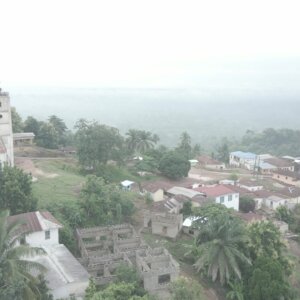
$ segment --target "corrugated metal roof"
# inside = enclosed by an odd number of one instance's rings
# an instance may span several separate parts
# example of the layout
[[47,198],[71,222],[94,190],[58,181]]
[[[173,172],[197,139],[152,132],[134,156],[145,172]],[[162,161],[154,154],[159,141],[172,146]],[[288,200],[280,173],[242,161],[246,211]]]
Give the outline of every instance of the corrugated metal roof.
[[231,152],[230,154],[240,158],[247,159],[255,159],[257,155],[253,153],[250,152],[236,151],[235,152]]
[[[32,232],[36,232],[46,230],[55,227],[62,227],[61,223],[55,219],[53,215],[49,212],[47,211],[41,212],[37,211],[35,212],[31,212],[10,216],[8,218],[8,223],[19,222],[25,223],[21,226],[24,231],[29,233]],[[51,222],[50,224],[43,221],[46,221]]]

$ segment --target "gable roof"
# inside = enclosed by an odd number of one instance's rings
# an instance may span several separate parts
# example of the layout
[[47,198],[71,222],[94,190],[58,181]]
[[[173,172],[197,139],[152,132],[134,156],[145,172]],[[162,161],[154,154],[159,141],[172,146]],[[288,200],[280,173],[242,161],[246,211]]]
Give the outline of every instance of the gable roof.
[[182,195],[187,197],[191,199],[196,196],[202,195],[204,194],[196,190],[189,189],[182,187],[175,186],[173,187],[167,191],[169,194],[176,195]]
[[46,211],[41,212],[37,211],[35,212],[31,212],[10,216],[8,218],[8,223],[10,224],[14,222],[20,222],[24,223],[21,227],[22,231],[28,232],[29,233],[47,230],[54,228],[62,228],[62,224],[54,218],[54,217],[50,212]]
[[288,167],[292,167],[293,166],[293,162],[290,161],[286,159],[278,158],[275,157],[275,158],[264,159],[264,162],[268,163],[278,168]]
[[206,196],[211,197],[216,197],[224,195],[236,193],[235,191],[224,185],[215,185],[213,186],[205,186],[194,189],[195,190],[201,193],[204,193]]
[[254,159],[256,158],[256,154],[250,152],[236,151],[234,152],[232,152],[229,154],[240,158],[247,159]]
[[200,164],[216,165],[222,165],[225,164],[212,158],[208,156],[204,155],[202,155],[197,158]]

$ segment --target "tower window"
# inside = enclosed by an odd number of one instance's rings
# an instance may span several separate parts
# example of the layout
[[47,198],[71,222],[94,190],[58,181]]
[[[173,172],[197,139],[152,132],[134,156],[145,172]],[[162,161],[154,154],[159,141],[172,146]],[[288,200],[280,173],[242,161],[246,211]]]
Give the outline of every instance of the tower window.
[[0,114],[0,119],[4,117],[2,116],[4,115]]

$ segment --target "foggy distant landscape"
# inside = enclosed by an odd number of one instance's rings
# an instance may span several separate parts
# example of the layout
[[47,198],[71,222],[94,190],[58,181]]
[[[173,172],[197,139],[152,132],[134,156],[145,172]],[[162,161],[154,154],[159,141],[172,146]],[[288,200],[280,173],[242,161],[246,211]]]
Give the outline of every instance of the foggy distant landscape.
[[123,135],[128,129],[133,128],[148,130],[159,135],[162,143],[172,147],[177,144],[180,134],[186,130],[191,136],[194,143],[200,142],[204,148],[208,149],[215,146],[222,137],[232,138],[241,136],[249,129],[256,131],[261,131],[266,128],[283,128],[300,129],[299,113],[300,109],[300,102],[296,94],[277,91],[267,92],[247,90],[205,89],[96,89],[88,88],[41,88],[37,89],[31,88],[24,89],[10,89],[12,104],[24,119],[30,115],[45,121],[49,115],[57,115],[65,121],[69,129],[73,129],[74,124],[81,118],[92,120],[118,128]]

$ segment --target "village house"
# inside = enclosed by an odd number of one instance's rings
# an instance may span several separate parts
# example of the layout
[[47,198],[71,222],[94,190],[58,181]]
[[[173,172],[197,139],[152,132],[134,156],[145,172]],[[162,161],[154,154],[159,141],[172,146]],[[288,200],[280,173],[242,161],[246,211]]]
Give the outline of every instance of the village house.
[[171,198],[173,202],[179,203],[179,204],[181,208],[183,207],[183,203],[187,201],[191,201],[193,207],[199,207],[208,202],[210,200],[208,199],[207,199],[206,195],[193,189],[189,188],[179,187],[175,186],[168,190],[166,194]]
[[18,221],[23,223],[21,230],[26,233],[24,242],[34,247],[39,247],[43,249],[45,254],[32,257],[25,259],[35,261],[45,266],[47,270],[45,274],[45,278],[48,282],[48,286],[55,299],[67,298],[71,294],[77,297],[83,297],[89,282],[89,275],[86,271],[70,252],[63,244],[59,244],[59,230],[63,226],[47,211],[38,211],[34,212],[25,213],[8,217],[8,224]]
[[254,180],[250,179],[242,179],[237,182],[237,186],[238,186],[249,191],[254,191],[261,190],[263,189],[263,185],[259,184],[254,178]]
[[129,180],[125,180],[121,182],[121,186],[123,190],[127,191],[131,191],[132,188],[135,183],[135,182]]
[[296,204],[300,204],[300,188],[298,187],[292,186],[288,186],[290,187],[286,187],[278,191],[278,194],[284,198],[286,199],[286,207],[290,209],[292,209],[294,208]]
[[294,169],[294,163],[287,159],[280,158],[274,157],[272,158],[264,159],[264,162],[269,164],[275,167],[277,169],[275,170],[292,171],[293,173]]
[[206,197],[206,198],[210,198],[214,200],[216,202],[214,203],[219,203],[224,205],[228,208],[232,208],[235,210],[239,210],[239,193],[236,192],[231,189],[229,185],[220,185],[216,184],[218,185],[207,186],[203,186],[195,189],[193,190],[196,191],[200,193]]
[[273,179],[281,182],[288,185],[296,186],[300,187],[300,175],[299,173],[286,170],[277,170],[273,172]]
[[158,202],[164,200],[164,190],[159,183],[155,182],[146,182],[141,185],[143,195],[148,193],[150,195],[154,202]]
[[236,151],[235,152],[231,152],[229,158],[229,165],[232,167],[241,168],[245,168],[249,170],[253,170],[255,163],[257,155],[253,153],[250,152]]
[[272,172],[277,169],[277,167],[271,164],[264,161],[260,161],[258,167],[258,172],[262,174],[263,175],[272,175]]
[[264,202],[264,205],[268,208],[274,210],[281,206],[285,206],[287,202],[288,201],[284,198],[277,196],[274,195],[267,197]]
[[14,145],[15,147],[24,146],[28,146],[33,144],[33,139],[34,141],[35,134],[31,132],[24,132],[22,133],[14,133],[13,135],[13,139]]
[[199,156],[197,160],[198,160],[199,165],[204,168],[211,169],[213,169],[222,170],[226,168],[225,163],[219,161],[212,158],[208,156],[202,155],[203,156]]

